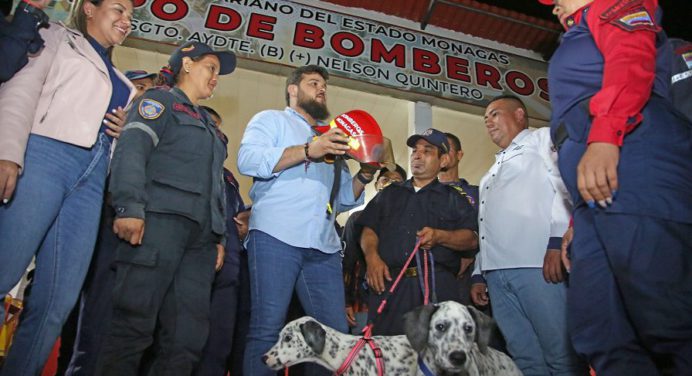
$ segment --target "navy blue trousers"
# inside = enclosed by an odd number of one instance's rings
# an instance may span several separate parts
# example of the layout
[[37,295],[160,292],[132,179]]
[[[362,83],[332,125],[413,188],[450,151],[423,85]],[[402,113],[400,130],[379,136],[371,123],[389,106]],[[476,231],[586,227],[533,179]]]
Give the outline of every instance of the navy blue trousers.
[[[692,375],[692,127],[671,112],[669,103],[653,95],[642,111],[644,121],[623,140],[618,165],[618,192],[611,207],[589,209],[577,191],[577,166],[586,149],[585,137],[589,130],[590,115],[578,107],[565,116],[566,125],[572,124],[570,136],[561,147],[558,161],[562,177],[575,203],[570,286],[568,292],[568,324],[575,351],[586,357],[599,376],[618,375],[658,375],[652,357],[662,354],[673,361],[676,375]],[[580,129],[584,134],[571,134]]]
[[571,337],[576,351],[586,356],[598,375],[652,375],[659,374],[649,353],[671,354],[675,365],[675,375],[692,374],[692,225],[636,215],[607,213],[581,205],[574,213],[575,235],[572,248],[572,266],[568,296],[568,314]]
[[210,333],[198,368],[195,374],[197,376],[225,376],[229,370],[233,376],[242,376],[245,344],[249,326],[250,308],[250,288],[247,252],[241,250],[239,260],[239,272],[235,273],[231,270],[233,263],[226,262],[216,276],[212,291],[210,314]]

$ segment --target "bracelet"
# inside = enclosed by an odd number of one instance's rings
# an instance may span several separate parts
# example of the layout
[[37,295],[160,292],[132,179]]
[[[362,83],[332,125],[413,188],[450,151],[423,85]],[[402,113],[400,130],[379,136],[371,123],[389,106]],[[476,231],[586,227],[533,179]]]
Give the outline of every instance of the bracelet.
[[361,182],[364,185],[366,185],[373,181],[373,177],[372,177],[369,179],[362,175],[362,171],[359,171],[356,175],[356,177],[360,183]]
[[311,160],[309,156],[309,142],[306,142],[304,145],[304,150],[305,154],[304,159],[304,166],[306,173],[308,168],[308,167],[311,162]]

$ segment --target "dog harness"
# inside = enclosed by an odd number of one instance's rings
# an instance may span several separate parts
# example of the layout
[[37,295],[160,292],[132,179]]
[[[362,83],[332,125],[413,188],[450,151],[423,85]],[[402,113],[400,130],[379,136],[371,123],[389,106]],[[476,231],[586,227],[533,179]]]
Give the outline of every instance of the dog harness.
[[385,365],[381,349],[378,347],[373,338],[371,338],[372,324],[368,324],[363,330],[364,335],[358,341],[339,368],[335,373],[336,376],[339,376],[343,374],[347,371],[361,349],[367,344],[371,349],[375,357],[378,376],[384,376]]

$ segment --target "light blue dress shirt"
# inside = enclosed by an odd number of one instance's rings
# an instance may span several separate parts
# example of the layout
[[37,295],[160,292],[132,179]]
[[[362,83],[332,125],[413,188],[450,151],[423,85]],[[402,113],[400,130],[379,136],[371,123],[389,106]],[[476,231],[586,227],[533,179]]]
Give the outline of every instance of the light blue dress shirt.
[[553,149],[548,127],[539,129],[527,129],[518,134],[507,148],[497,153],[493,164],[480,181],[479,226],[479,245],[480,249],[475,266],[474,275],[490,270],[520,268],[542,268],[546,249],[560,248],[560,240],[568,226],[571,208],[567,192],[557,166],[557,152]]
[[364,193],[357,198],[353,196],[352,178],[345,163],[341,173],[341,182],[339,193],[335,199],[335,213],[328,216],[326,211],[334,178],[334,168],[332,164],[311,162],[306,170],[304,162],[278,172],[272,172],[287,147],[305,144],[315,135],[310,125],[297,111],[287,107],[284,111],[269,110],[258,113],[250,121],[246,129],[239,149],[238,166],[240,173],[255,178],[249,194],[253,202],[249,225],[249,229],[262,231],[283,242],[295,247],[316,249],[325,253],[334,253],[341,250],[340,240],[334,227],[335,214],[362,205],[364,201]]

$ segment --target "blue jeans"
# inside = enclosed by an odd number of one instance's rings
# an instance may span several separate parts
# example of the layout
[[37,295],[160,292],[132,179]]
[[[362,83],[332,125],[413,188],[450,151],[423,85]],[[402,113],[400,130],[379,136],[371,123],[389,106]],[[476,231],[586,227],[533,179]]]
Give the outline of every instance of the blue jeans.
[[[339,253],[327,254],[315,249],[293,247],[261,231],[253,230],[249,234],[248,245],[251,297],[251,315],[244,362],[244,374],[256,376],[275,375],[261,360],[262,355],[274,345],[283,326],[294,288],[307,315],[312,316],[320,322],[346,334],[348,329],[345,314],[344,287],[342,277],[342,259]],[[320,370],[313,370],[312,374],[321,374]],[[325,370],[324,375],[331,375]]]
[[[89,265],[95,243],[108,166],[110,142],[103,133],[91,149],[82,148],[37,135],[30,135],[27,145],[23,174],[19,177],[16,190],[10,202],[0,207],[0,296],[4,296],[19,280],[35,255],[36,267],[30,295],[26,300],[20,324],[14,338],[13,344],[1,372],[2,376],[33,375],[39,374],[60,332],[64,322],[75,304]],[[4,308],[0,308],[0,316],[4,315]]]
[[565,284],[552,284],[544,280],[541,268],[496,269],[485,274],[494,318],[506,340],[508,349],[513,359],[525,376],[540,375],[588,375],[588,370],[585,364],[578,359],[569,341],[567,325],[566,294]]

